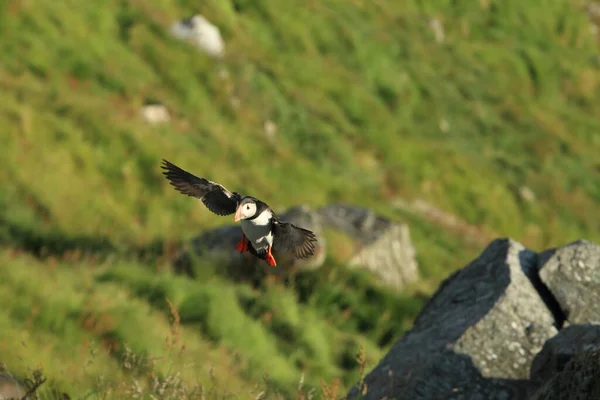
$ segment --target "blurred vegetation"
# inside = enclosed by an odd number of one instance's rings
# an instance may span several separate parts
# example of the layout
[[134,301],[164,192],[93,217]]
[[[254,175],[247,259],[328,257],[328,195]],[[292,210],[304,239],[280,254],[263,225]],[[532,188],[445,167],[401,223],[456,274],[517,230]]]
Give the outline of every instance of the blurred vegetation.
[[[199,381],[215,399],[232,394],[295,396],[302,375],[307,389],[330,396],[339,383],[339,395],[358,380],[362,366],[355,357],[363,347],[369,369],[408,327],[427,296],[448,273],[477,255],[488,238],[507,235],[538,251],[580,238],[600,242],[598,207],[600,196],[600,81],[597,46],[581,2],[549,0],[543,4],[519,1],[342,1],[210,0],[200,3],[184,0],[104,0],[100,2],[36,0],[6,0],[0,4],[0,163],[0,281],[3,310],[0,314],[2,361],[21,377],[42,366],[48,379],[39,392],[66,391],[72,395],[131,396],[130,390],[181,374],[180,399]],[[424,279],[401,294],[382,289],[369,274],[348,270],[331,256],[322,270],[297,275],[289,282],[267,280],[259,288],[213,273],[217,266],[199,262],[203,273],[194,280],[173,275],[167,261],[177,247],[199,232],[227,222],[169,187],[158,169],[161,157],[237,191],[259,196],[278,210],[300,202],[317,207],[336,200],[361,205],[409,225]],[[168,34],[172,21],[200,12],[220,28],[226,43],[226,57],[217,62]],[[476,241],[424,214],[397,207],[398,201],[422,200],[482,231]],[[140,106],[156,100],[167,105],[172,122],[152,127],[140,117]],[[264,133],[268,120],[278,127],[273,138]]]

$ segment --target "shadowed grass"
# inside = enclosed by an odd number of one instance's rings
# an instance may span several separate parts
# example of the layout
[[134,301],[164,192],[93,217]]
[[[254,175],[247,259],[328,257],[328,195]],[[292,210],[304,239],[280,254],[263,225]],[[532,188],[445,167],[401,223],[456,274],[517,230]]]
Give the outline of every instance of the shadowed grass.
[[[319,298],[341,279],[333,275],[310,293],[300,290],[300,303],[294,292],[278,284],[255,290],[243,284],[233,284],[218,277],[203,278],[202,282],[193,282],[183,278],[163,274],[159,275],[142,269],[117,268],[100,276],[100,281],[114,281],[129,286],[134,293],[164,311],[166,304],[159,299],[170,298],[178,309],[182,325],[198,328],[203,335],[215,343],[236,351],[241,358],[240,364],[252,380],[259,379],[263,371],[268,371],[272,382],[286,393],[304,371],[307,384],[317,384],[320,379],[332,379],[343,375],[345,386],[352,384],[356,376],[358,366],[352,360],[360,345],[368,348],[370,357],[376,358],[380,353],[379,347],[389,343],[377,344],[362,336],[381,327],[365,326],[362,331],[348,326],[340,326],[337,322],[347,318],[348,310],[334,308],[332,304]],[[403,302],[413,302],[415,307],[401,310],[402,317],[414,317],[421,302],[408,299]],[[387,327],[387,334],[397,337],[408,325],[402,325],[394,329]],[[373,300],[369,299],[356,308],[379,306]],[[403,298],[390,293],[387,298],[388,304]],[[368,309],[362,309],[365,314],[361,316],[365,321]],[[389,325],[397,322],[388,316]],[[318,312],[322,306],[330,312]],[[351,288],[346,288],[347,296],[351,294]]]
[[[26,372],[24,368],[43,367],[48,377],[64,391],[79,393],[91,389],[101,375],[108,382],[117,382],[130,374],[120,366],[125,344],[140,357],[150,355],[157,360],[157,372],[165,373],[174,367],[188,383],[198,381],[209,382],[209,374],[212,367],[221,380],[226,379],[230,391],[250,390],[252,385],[238,376],[235,359],[200,337],[194,329],[181,328],[176,343],[172,345],[169,315],[152,309],[149,305],[118,286],[108,282],[96,285],[93,271],[73,265],[57,265],[53,267],[22,256],[15,257],[4,251],[0,255],[3,266],[1,271],[2,299],[6,312],[2,314],[3,362],[11,367],[14,373]],[[202,353],[201,363],[196,357]],[[89,357],[93,349],[95,356]],[[33,273],[38,279],[31,279]]]
[[[342,387],[347,388],[359,378],[359,365],[353,360],[361,347],[367,349],[370,364],[380,357],[381,349],[367,337],[371,329],[357,330],[338,324],[346,310],[331,309],[326,313],[315,312],[320,306],[327,307],[327,302],[312,294],[299,303],[294,292],[278,284],[269,284],[259,292],[241,284],[228,283],[216,276],[200,282],[166,273],[157,273],[133,264],[107,264],[91,270],[79,267],[77,263],[44,264],[32,258],[3,251],[0,255],[3,264],[1,286],[2,299],[6,312],[1,317],[3,360],[18,376],[29,372],[28,368],[43,367],[54,389],[72,394],[112,387],[120,391],[119,381],[137,379],[143,387],[149,372],[163,376],[177,372],[184,383],[208,385],[213,376],[233,394],[250,390],[266,373],[269,377],[269,389],[286,396],[292,396],[300,376],[305,376],[304,387],[318,389],[319,382],[342,378]],[[335,288],[337,278],[333,277],[327,280]],[[14,338],[19,338],[20,346],[15,346]],[[323,292],[325,285],[314,290]],[[404,313],[416,313],[417,308]],[[126,364],[123,358],[132,358]],[[37,280],[30,279],[34,272]],[[177,322],[172,326],[174,314]]]

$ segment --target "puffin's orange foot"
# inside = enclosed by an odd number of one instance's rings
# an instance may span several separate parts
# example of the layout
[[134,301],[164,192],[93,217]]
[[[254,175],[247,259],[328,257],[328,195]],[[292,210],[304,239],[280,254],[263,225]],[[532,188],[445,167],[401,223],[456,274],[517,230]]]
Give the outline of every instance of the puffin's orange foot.
[[248,251],[248,241],[245,235],[243,233],[241,241],[236,245],[236,249],[241,253]]
[[277,265],[276,262],[276,261],[271,253],[271,247],[268,247],[268,250],[265,259],[270,266],[274,267]]

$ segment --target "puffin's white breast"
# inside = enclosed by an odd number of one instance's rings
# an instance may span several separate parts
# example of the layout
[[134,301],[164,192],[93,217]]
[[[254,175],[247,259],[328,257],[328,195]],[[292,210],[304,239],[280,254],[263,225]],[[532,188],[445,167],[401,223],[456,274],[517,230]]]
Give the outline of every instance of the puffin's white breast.
[[271,246],[273,242],[273,238],[270,221],[272,215],[269,210],[265,210],[257,217],[251,220],[241,220],[241,228],[248,240],[253,243],[255,249],[260,249],[264,247]]

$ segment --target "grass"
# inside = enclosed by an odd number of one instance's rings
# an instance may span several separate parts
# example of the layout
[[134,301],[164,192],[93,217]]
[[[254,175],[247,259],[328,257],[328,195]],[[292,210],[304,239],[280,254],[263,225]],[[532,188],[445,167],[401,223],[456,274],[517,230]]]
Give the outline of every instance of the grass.
[[[6,307],[0,314],[2,361],[20,377],[41,365],[48,379],[39,392],[53,388],[75,395],[89,393],[103,376],[103,387],[118,391],[120,382],[147,384],[152,371],[165,378],[177,371],[188,388],[217,379],[227,393],[293,397],[301,376],[307,391],[334,398],[359,380],[360,368],[369,368],[410,325],[424,299],[448,273],[477,255],[488,237],[509,236],[538,251],[582,238],[600,242],[597,208],[600,198],[600,135],[600,80],[596,44],[581,3],[567,0],[548,0],[543,7],[520,1],[320,1],[172,1],[104,0],[100,4],[79,1],[7,0],[0,7],[0,138],[2,142],[0,182],[0,296]],[[267,281],[257,287],[215,272],[218,266],[200,261],[201,274],[194,280],[171,274],[167,258],[192,236],[226,222],[173,190],[159,173],[161,157],[237,191],[259,196],[278,210],[301,202],[315,208],[337,200],[360,205],[409,224],[423,279],[401,293],[390,293],[365,273],[347,270],[338,260],[350,250],[343,238],[333,238],[324,269],[297,275],[289,284]],[[224,60],[213,60],[167,34],[171,21],[199,11],[220,27],[227,47]],[[166,105],[173,117],[169,124],[150,126],[141,119],[140,106],[156,100]],[[406,205],[420,200],[462,220],[459,228],[445,225],[431,215],[395,206],[401,199]],[[181,354],[166,347],[165,338],[172,334],[174,313],[179,315],[178,334],[186,350]],[[125,347],[145,366],[140,370],[124,368]],[[429,24],[434,18],[444,27],[444,40],[439,42]],[[264,133],[268,120],[278,127],[272,139]],[[466,225],[482,233],[474,240],[461,229]],[[363,346],[367,358],[358,364],[354,357]],[[525,188],[535,195],[532,201],[521,195]],[[96,348],[92,363],[87,364],[91,348]]]
[[[380,347],[386,347],[390,342],[377,346],[366,334],[378,335],[376,327],[362,327],[363,335],[328,320],[352,319],[353,306],[337,311],[332,306],[327,313],[316,312],[329,302],[304,290],[304,299],[296,299],[292,291],[278,284],[255,291],[244,284],[227,283],[217,275],[204,282],[195,282],[168,272],[154,272],[140,265],[119,263],[99,265],[93,268],[81,268],[77,264],[55,263],[51,267],[29,256],[2,251],[0,261],[13,267],[2,271],[2,299],[5,311],[0,322],[4,332],[2,341],[3,361],[6,365],[20,365],[24,368],[11,371],[17,375],[31,373],[30,368],[41,367],[52,380],[54,390],[70,393],[119,391],[136,380],[142,389],[156,380],[176,376],[190,389],[199,383],[217,381],[219,391],[226,387],[228,394],[248,393],[268,374],[269,389],[282,396],[291,395],[301,376],[305,377],[307,390],[316,390],[315,383],[343,377],[344,388],[352,385],[360,373],[360,365],[353,360],[361,348],[368,350],[371,364],[382,354]],[[395,297],[409,305],[415,300],[388,293],[391,303]],[[380,327],[397,323],[389,317],[379,322]],[[325,291],[313,286],[315,292]]]

